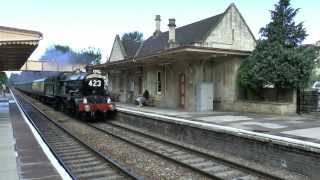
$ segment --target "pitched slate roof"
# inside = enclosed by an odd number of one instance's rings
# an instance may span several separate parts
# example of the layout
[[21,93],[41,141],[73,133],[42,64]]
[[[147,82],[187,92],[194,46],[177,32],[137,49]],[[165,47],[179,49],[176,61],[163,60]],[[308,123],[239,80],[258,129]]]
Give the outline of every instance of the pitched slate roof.
[[114,43],[118,42],[122,53],[125,58],[133,58],[135,55],[137,51],[141,44],[141,43],[133,41],[124,41],[120,39],[119,35],[116,35],[116,37]]
[[[196,42],[202,42],[203,40],[210,31],[211,30],[216,27],[222,18],[224,14],[225,13],[222,13],[215,16],[208,18],[177,28],[176,29],[176,44],[180,46],[189,45]],[[152,36],[143,42],[143,44],[137,55],[139,57],[141,57],[153,54],[159,52],[168,48],[168,31],[162,33],[158,36]]]
[[140,46],[141,43],[134,41],[121,41],[123,47],[126,53],[126,58],[130,58],[134,57],[137,51]]

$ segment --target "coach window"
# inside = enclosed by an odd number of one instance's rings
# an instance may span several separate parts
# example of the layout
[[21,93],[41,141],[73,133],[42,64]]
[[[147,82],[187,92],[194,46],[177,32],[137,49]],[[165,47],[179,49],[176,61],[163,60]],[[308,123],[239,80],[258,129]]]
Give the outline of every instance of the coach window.
[[160,95],[162,94],[161,77],[161,73],[159,70],[157,73],[157,94]]

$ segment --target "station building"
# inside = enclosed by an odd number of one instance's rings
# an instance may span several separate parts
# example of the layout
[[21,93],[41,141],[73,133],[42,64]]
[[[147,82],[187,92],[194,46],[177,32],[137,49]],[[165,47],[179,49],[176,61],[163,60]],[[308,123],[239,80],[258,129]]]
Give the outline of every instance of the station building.
[[155,21],[156,29],[153,35],[140,44],[124,44],[117,35],[108,62],[94,67],[95,69],[99,69],[108,74],[112,93],[118,93],[120,96],[120,102],[129,103],[133,102],[134,98],[142,94],[146,89],[154,99],[154,106],[170,108],[180,108],[190,111],[225,110],[231,110],[234,103],[237,99],[237,92],[236,79],[237,71],[243,59],[248,56],[255,47],[256,43],[255,39],[250,29],[239,11],[233,3],[225,11],[220,14],[180,27],[176,28],[175,19],[169,19],[169,30],[161,33],[160,26],[161,17],[157,15]]
[[238,90],[236,81],[238,68],[244,59],[249,56],[256,46],[256,41],[254,36],[243,17],[233,2],[225,11],[220,14],[177,28],[176,27],[175,19],[169,19],[168,27],[168,31],[161,33],[160,26],[161,17],[158,14],[155,19],[156,29],[152,36],[141,43],[130,44],[122,42],[118,35],[115,38],[109,60],[105,64],[97,65],[93,68],[100,70],[108,76],[111,92],[120,95],[120,101],[124,103],[132,103],[137,96],[142,94],[147,89],[154,100],[154,105],[158,107],[171,108],[180,108],[189,111],[209,111],[213,110],[228,111],[236,111],[286,114],[297,111],[293,96],[290,103],[281,104],[253,103],[244,102],[239,100]]
[[110,56],[109,61],[104,64],[95,66],[95,69],[100,69],[108,73],[111,87],[113,93],[119,93],[121,102],[129,103],[133,101],[135,97],[143,93],[144,90],[148,90],[155,101],[155,106],[171,108],[181,108],[191,111],[203,111],[215,109],[224,110],[230,109],[232,104],[237,100],[236,74],[242,60],[249,55],[256,45],[255,39],[250,29],[242,16],[234,4],[231,4],[223,13],[177,28],[176,29],[175,19],[169,19],[169,30],[165,32],[160,32],[160,16],[156,16],[156,29],[153,35],[140,44],[131,45],[127,48],[121,41],[118,35],[116,36]]

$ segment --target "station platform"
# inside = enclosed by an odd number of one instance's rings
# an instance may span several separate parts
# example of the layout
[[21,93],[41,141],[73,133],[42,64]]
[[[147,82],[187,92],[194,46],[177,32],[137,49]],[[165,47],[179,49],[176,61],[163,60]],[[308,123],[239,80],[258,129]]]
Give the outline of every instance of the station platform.
[[160,115],[169,117],[178,118],[189,120],[193,122],[199,122],[202,124],[206,124],[215,125],[223,127],[229,127],[242,130],[248,131],[253,133],[257,133],[257,136],[265,134],[279,137],[279,138],[283,137],[287,139],[291,139],[298,140],[305,142],[315,143],[320,145],[320,117],[316,115],[294,115],[286,116],[270,115],[249,113],[233,112],[218,112],[214,111],[206,112],[187,112],[182,110],[176,109],[178,110],[153,107],[149,107],[145,106],[141,107],[134,105],[130,104],[116,103],[116,106],[120,109],[142,112]]
[[26,179],[35,180],[44,179],[57,180],[64,179],[60,172],[56,161],[47,149],[43,148],[47,146],[39,140],[40,135],[36,134],[35,129],[30,128],[30,124],[26,121],[26,117],[21,112],[19,108],[11,94],[7,94],[6,97],[0,97],[0,161],[2,165],[0,169],[0,179],[8,179],[12,180],[19,179]]

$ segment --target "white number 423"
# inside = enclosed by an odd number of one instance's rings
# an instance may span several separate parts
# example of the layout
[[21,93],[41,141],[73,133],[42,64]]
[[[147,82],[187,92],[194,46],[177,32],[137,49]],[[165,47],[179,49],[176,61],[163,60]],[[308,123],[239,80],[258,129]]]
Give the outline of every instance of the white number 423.
[[88,84],[89,86],[94,87],[101,87],[101,80],[90,80]]

